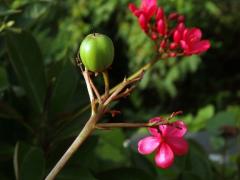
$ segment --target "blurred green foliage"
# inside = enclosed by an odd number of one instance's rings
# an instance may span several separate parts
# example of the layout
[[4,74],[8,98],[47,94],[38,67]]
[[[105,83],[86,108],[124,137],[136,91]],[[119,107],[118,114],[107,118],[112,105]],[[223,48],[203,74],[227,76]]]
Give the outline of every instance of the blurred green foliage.
[[[89,112],[84,110],[88,103],[87,92],[81,75],[74,65],[74,60],[80,43],[85,35],[94,32],[104,33],[111,37],[115,45],[116,54],[114,63],[110,72],[112,86],[118,83],[123,77],[132,73],[151,59],[153,55],[153,44],[144,34],[139,27],[137,21],[127,8],[129,0],[97,0],[93,1],[83,0],[1,0],[0,5],[0,179],[5,180],[17,178],[21,180],[41,179],[46,175],[63,153],[83,126],[89,116]],[[183,110],[184,114],[181,118],[188,124],[189,133],[190,153],[184,157],[177,157],[174,166],[167,170],[162,170],[155,167],[152,156],[144,157],[138,154],[136,150],[136,141],[147,133],[147,129],[102,131],[97,131],[78,151],[60,174],[57,179],[61,180],[82,179],[86,180],[119,179],[139,180],[144,179],[188,180],[223,179],[236,180],[240,178],[239,130],[240,126],[240,75],[238,62],[240,47],[238,41],[240,37],[240,0],[187,0],[160,0],[159,5],[163,6],[167,13],[177,11],[185,15],[188,26],[192,27],[197,26],[204,30],[204,38],[211,40],[212,48],[202,56],[193,56],[161,61],[145,74],[144,78],[128,99],[117,104],[113,107],[121,110],[122,114],[113,119],[109,116],[105,117],[103,121],[115,122],[119,121],[145,122],[152,117],[162,115],[166,116],[174,111]],[[196,140],[195,136],[199,136],[203,142],[209,142],[207,145]],[[210,155],[218,155],[218,159],[212,159]],[[206,137],[200,133],[207,133]],[[102,82],[98,81],[100,88]]]

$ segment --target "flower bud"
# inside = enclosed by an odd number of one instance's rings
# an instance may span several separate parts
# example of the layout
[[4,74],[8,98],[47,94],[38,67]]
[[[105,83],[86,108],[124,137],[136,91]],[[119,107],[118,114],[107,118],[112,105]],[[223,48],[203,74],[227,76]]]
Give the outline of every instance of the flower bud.
[[178,22],[180,23],[185,21],[185,17],[182,15],[181,14],[178,18]]
[[174,31],[173,38],[173,39],[175,43],[179,43],[181,39],[181,35],[179,31],[178,30]]
[[172,13],[167,17],[171,20],[176,20],[179,16],[180,15],[176,12],[174,12]]
[[170,50],[173,50],[177,48],[178,44],[174,42],[173,41],[170,45]]
[[163,19],[164,19],[164,11],[162,7],[159,7],[156,12],[156,20]]
[[147,32],[148,30],[148,22],[146,18],[143,14],[141,14],[138,19],[140,26],[141,27],[143,31]]
[[157,23],[157,29],[160,35],[165,35],[166,31],[166,28],[164,20],[160,19]]

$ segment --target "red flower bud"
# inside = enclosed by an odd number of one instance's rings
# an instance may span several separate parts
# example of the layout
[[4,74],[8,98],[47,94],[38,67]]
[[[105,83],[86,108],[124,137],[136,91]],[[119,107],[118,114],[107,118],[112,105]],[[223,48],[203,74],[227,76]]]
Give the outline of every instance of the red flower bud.
[[170,45],[170,50],[173,50],[177,48],[178,44],[174,42],[173,41]]
[[140,25],[142,29],[146,32],[148,31],[148,22],[143,14],[141,14],[138,19]]
[[173,35],[173,39],[175,43],[179,43],[179,42],[181,39],[181,35],[179,31],[177,30],[175,30]]
[[157,33],[153,32],[152,31],[151,38],[154,40],[156,40],[158,36]]
[[162,40],[160,44],[160,47],[164,49],[165,47],[166,49],[166,41],[164,40]]
[[175,52],[171,52],[167,55],[170,57],[176,57],[177,54]]
[[172,13],[167,17],[171,20],[176,20],[178,18],[179,14],[176,12],[174,12]]
[[182,15],[181,14],[178,18],[178,22],[180,23],[185,21],[185,17]]
[[166,28],[165,23],[161,18],[157,23],[157,29],[160,35],[165,35],[166,33]]
[[137,10],[136,6],[134,4],[130,3],[128,6],[129,10],[133,13]]
[[159,7],[156,12],[156,20],[163,19],[164,19],[164,9],[161,7]]
[[183,32],[185,28],[185,24],[182,22],[177,25],[177,29],[181,34]]

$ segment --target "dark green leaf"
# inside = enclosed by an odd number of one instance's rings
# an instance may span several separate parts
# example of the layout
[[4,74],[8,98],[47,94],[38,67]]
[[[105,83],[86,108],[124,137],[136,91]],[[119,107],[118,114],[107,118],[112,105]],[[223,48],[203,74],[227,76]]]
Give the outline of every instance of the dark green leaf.
[[[212,173],[210,164],[208,160],[208,156],[207,156],[199,145],[195,143],[190,143],[190,148],[189,152],[186,157],[185,166],[184,171],[194,174],[195,177],[196,175],[199,179],[203,180],[207,180],[205,179],[211,180],[212,178]],[[192,175],[187,174],[187,175],[192,176]]]
[[2,91],[8,88],[8,84],[9,85],[6,71],[1,65],[0,67],[0,91]]
[[43,62],[42,56],[40,50],[36,41],[30,33],[23,31],[19,33],[10,31],[7,31],[5,35],[6,37],[7,48],[11,63],[20,82],[24,88],[28,97],[35,109],[38,113],[42,112],[45,95],[46,87],[46,81]]
[[56,179],[57,180],[97,180],[91,173],[88,169],[80,167],[76,168],[72,168],[68,167],[70,168],[65,169],[60,173]]
[[202,179],[195,174],[191,172],[183,172],[180,176],[178,180],[194,180],[192,179],[196,180],[200,180]]
[[32,147],[28,145],[20,143],[17,143],[14,154],[14,165],[15,175],[17,180],[42,180],[44,176],[45,170],[45,162],[44,155],[41,149],[37,147]]
[[150,162],[145,156],[141,155],[140,154],[135,152],[131,152],[131,158],[134,165],[134,167],[141,169],[146,172],[154,176],[156,176],[157,175],[155,165],[152,165],[154,164]]
[[110,160],[114,162],[122,162],[127,159],[126,154],[123,147],[124,140],[125,138],[122,130],[120,129],[115,129],[110,131],[105,131],[99,132],[100,136],[98,147],[96,150],[99,157],[100,157],[105,160]]
[[214,113],[215,109],[214,111],[214,106],[212,105],[208,105],[204,107],[199,110],[196,116],[193,120],[192,123],[191,123],[189,128],[190,130],[195,132],[200,130],[201,129],[205,128],[206,125],[208,120],[213,117]]
[[71,60],[66,60],[62,62],[62,65],[61,70],[59,73],[56,79],[56,82],[54,87],[50,105],[51,111],[52,112],[58,112],[62,111],[67,104],[68,102],[71,98],[72,97],[77,85],[78,75],[75,69],[75,68],[70,61]]
[[139,169],[135,168],[116,168],[118,169],[114,169],[102,172],[97,175],[98,179],[101,180],[154,180],[155,178],[147,173]]
[[220,112],[213,117],[213,118],[208,121],[207,126],[207,130],[211,133],[215,134],[215,135],[219,134],[222,126],[227,125],[234,125],[235,123],[235,117],[233,113],[225,111],[221,111],[223,112]]

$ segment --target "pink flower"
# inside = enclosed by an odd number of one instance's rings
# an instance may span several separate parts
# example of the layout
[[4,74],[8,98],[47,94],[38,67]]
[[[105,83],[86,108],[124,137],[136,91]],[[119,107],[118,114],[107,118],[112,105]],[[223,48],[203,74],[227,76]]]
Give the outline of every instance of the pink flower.
[[141,27],[145,32],[148,30],[148,25],[149,21],[154,14],[156,13],[157,9],[157,1],[155,0],[142,0],[141,3],[140,8],[137,8],[134,4],[130,3],[128,6],[131,12],[137,17],[138,17],[138,20]]
[[176,29],[173,34],[173,39],[175,43],[179,43],[184,52],[185,55],[199,54],[204,52],[208,50],[210,47],[210,41],[208,40],[201,40],[202,36],[202,33],[200,29],[198,28],[186,28],[184,24],[182,23],[180,23]]
[[[183,138],[183,135],[187,132],[187,128],[183,121],[177,121],[168,125],[159,125],[156,129],[156,127],[152,128],[148,128],[151,135],[142,139],[138,142],[138,150],[140,154],[146,155],[151,153],[154,151],[156,152],[155,161],[157,166],[161,168],[166,168],[170,167],[173,163],[174,159],[174,154],[177,155],[183,155],[187,153],[188,151],[188,145],[187,141]],[[150,123],[157,122],[161,122],[163,121],[160,117],[156,117],[149,120]]]

